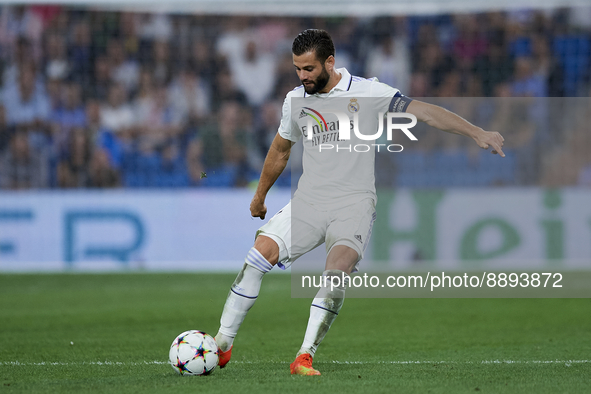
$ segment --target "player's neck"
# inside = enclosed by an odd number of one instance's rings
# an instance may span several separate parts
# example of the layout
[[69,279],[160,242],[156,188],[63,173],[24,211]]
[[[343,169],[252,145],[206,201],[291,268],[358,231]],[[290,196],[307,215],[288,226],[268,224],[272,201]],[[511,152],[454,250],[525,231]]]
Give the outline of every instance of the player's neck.
[[340,81],[342,77],[342,74],[340,73],[335,69],[334,68],[329,78],[329,81],[325,87],[317,93],[327,93],[331,91]]

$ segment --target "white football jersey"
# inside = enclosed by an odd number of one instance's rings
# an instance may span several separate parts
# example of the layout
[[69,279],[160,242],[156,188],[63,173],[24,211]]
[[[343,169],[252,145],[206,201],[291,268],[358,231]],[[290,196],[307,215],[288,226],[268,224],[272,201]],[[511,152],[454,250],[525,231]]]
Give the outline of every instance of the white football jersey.
[[[285,139],[296,142],[303,137],[303,172],[295,195],[307,202],[322,209],[334,209],[350,205],[367,198],[376,199],[374,170],[375,164],[375,153],[377,141],[369,137],[377,133],[386,112],[404,112],[411,100],[403,95],[396,89],[372,79],[367,79],[353,76],[344,68],[340,68],[341,80],[329,93],[307,95],[302,85],[288,93],[283,105],[281,121],[278,132]],[[348,119],[349,139],[340,139],[338,116],[343,120],[345,115]],[[355,118],[359,132],[368,138],[360,139],[353,130]]]

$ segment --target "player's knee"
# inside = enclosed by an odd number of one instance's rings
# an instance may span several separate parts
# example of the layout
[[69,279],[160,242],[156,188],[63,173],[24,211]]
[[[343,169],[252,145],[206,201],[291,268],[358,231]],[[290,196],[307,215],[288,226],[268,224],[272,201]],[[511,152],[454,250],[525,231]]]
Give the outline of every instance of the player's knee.
[[273,266],[277,264],[279,256],[279,247],[276,242],[272,239],[263,235],[259,235],[256,239],[254,246],[255,249]]
[[334,246],[330,252],[327,258],[326,266],[326,270],[338,270],[343,271],[348,274],[352,272],[360,258],[359,253],[354,249],[345,245],[340,244]]

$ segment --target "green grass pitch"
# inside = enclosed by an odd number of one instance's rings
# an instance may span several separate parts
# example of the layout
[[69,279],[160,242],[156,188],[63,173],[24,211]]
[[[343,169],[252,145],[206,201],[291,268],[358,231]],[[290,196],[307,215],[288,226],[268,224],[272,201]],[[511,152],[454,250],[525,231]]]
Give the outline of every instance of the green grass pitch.
[[317,392],[338,393],[578,393],[591,392],[591,299],[347,299],[339,316],[316,355],[314,364],[323,374],[318,377],[290,376],[288,367],[300,345],[307,321],[310,299],[290,299],[290,275],[266,275],[259,299],[244,323],[235,343],[232,360],[226,368],[204,377],[179,377],[167,363],[168,349],[175,336],[188,329],[200,329],[215,335],[222,307],[234,275],[202,274],[107,274],[0,275],[0,393],[110,392],[115,393],[295,393]]

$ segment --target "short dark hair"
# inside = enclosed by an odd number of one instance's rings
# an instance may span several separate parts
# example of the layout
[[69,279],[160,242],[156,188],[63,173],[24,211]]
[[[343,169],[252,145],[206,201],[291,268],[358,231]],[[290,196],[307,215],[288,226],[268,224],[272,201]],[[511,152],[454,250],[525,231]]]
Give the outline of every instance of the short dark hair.
[[307,52],[314,51],[318,60],[323,64],[329,56],[334,56],[335,50],[333,42],[328,32],[318,29],[307,29],[302,32],[294,39],[292,47],[292,53],[297,56],[299,56]]

